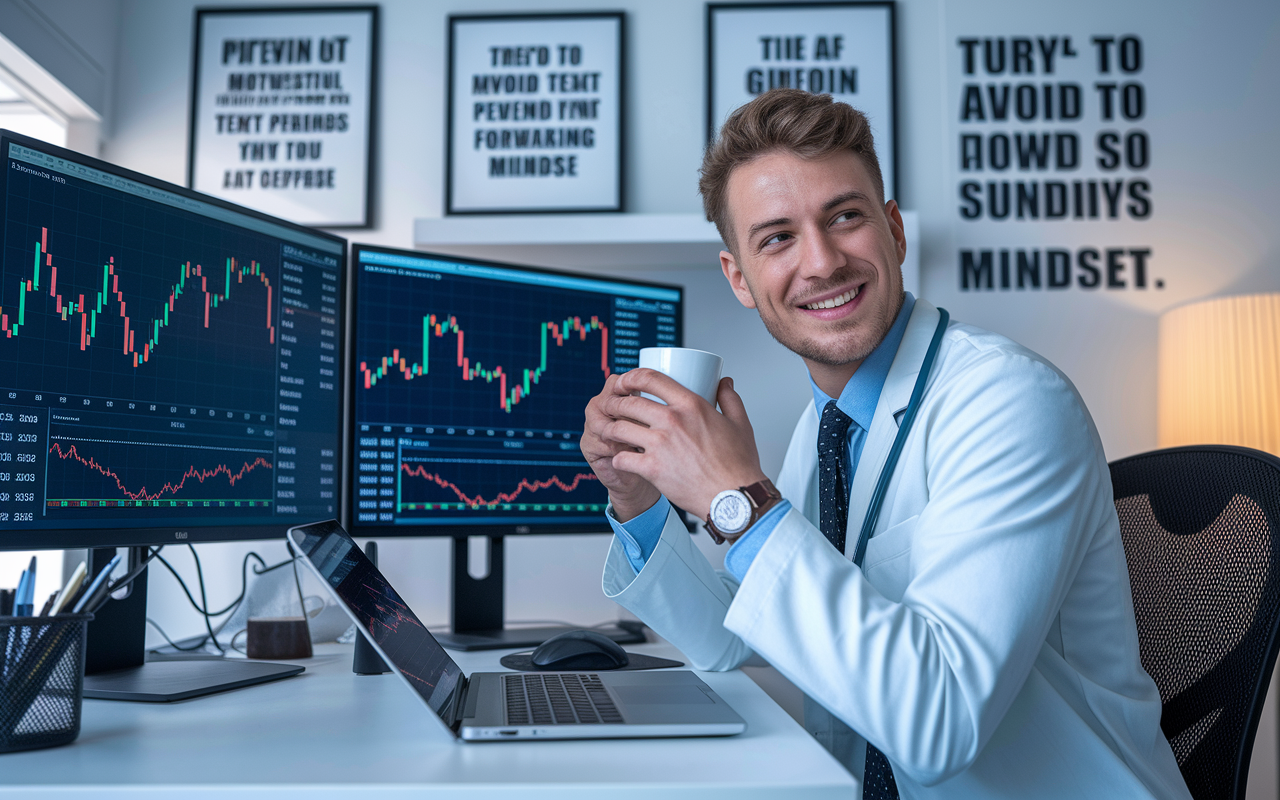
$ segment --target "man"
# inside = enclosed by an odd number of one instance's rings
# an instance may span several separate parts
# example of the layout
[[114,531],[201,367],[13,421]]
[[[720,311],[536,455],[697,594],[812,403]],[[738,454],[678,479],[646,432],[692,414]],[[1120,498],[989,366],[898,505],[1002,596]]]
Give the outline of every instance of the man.
[[[886,201],[867,120],[849,106],[796,90],[769,91],[733,114],[705,155],[700,186],[706,210],[729,249],[720,255],[724,274],[740,303],[756,310],[773,337],[805,359],[815,399],[798,423],[775,491],[761,469],[746,411],[729,378],[721,381],[716,409],[659,372],[638,369],[613,377],[587,408],[582,450],[609,493],[616,537],[604,573],[604,591],[681,649],[699,669],[731,670],[758,653],[806,693],[806,727],[861,780],[866,798],[1190,797],[1159,725],[1161,702],[1154,684],[1141,668],[1130,591],[1106,462],[1092,421],[1070,382],[1044,359],[1002,337],[956,322],[939,327],[940,310],[903,292],[900,266],[907,247],[896,202]],[[941,340],[864,552],[857,553],[860,531],[935,331]],[[670,503],[709,519],[731,542],[719,575],[696,550]]]

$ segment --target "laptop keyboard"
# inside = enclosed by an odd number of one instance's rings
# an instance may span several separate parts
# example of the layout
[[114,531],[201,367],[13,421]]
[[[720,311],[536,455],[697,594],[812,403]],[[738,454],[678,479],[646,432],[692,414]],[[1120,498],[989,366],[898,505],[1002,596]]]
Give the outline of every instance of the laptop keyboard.
[[604,687],[598,675],[586,673],[522,674],[504,676],[507,724],[622,724],[623,719]]

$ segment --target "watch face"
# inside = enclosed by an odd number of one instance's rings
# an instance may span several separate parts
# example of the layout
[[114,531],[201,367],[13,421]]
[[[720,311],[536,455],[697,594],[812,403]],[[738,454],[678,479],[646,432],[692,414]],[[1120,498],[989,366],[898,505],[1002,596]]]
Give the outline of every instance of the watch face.
[[744,493],[734,490],[726,490],[715,497],[711,506],[710,517],[713,524],[722,534],[731,535],[739,532],[746,528],[751,518],[751,503]]

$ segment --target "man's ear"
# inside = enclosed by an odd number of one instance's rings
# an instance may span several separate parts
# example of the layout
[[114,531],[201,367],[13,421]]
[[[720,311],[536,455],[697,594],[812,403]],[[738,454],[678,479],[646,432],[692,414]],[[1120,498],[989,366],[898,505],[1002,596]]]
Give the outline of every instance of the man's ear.
[[899,267],[904,262],[907,250],[907,243],[905,237],[903,220],[895,200],[889,200],[885,206],[885,211],[893,237],[895,241]]
[[723,273],[740,303],[746,308],[755,309],[756,304],[747,284],[744,275],[738,265],[734,256],[730,251],[722,250],[719,255]]

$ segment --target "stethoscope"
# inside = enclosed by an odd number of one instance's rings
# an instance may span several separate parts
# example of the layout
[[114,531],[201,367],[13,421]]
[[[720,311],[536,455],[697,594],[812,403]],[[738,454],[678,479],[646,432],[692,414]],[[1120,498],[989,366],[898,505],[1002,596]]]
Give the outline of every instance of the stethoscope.
[[853,558],[855,564],[861,567],[865,554],[866,546],[878,519],[892,475],[910,429],[920,406],[927,382],[943,337],[949,322],[949,312],[939,307],[940,318],[920,369],[906,410],[889,454],[880,474],[858,538]]

